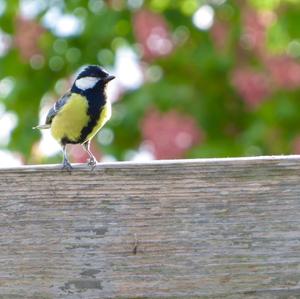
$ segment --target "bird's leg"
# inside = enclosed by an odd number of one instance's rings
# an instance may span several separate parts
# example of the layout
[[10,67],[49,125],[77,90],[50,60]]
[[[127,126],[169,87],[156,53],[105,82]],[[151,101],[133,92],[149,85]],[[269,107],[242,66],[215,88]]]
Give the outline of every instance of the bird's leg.
[[88,154],[89,156],[88,165],[92,167],[93,170],[97,162],[96,158],[94,156],[90,150],[90,141],[88,141],[84,143],[83,146],[85,150]]
[[69,161],[67,156],[66,145],[64,145],[62,146],[63,152],[63,164],[62,169],[67,169],[65,170],[71,171],[73,167],[71,165]]

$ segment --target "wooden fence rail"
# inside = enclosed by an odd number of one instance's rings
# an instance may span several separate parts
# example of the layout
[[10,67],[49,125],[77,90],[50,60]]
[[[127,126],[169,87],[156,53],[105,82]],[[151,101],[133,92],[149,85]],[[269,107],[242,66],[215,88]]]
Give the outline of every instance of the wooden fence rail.
[[72,173],[62,172],[58,166],[30,166],[18,168],[0,169],[0,298],[18,299],[23,298],[83,298],[87,299],[116,298],[300,298],[300,157],[288,156],[232,159],[217,159],[164,161],[148,163],[115,163],[98,165],[92,172],[84,166],[76,166]]

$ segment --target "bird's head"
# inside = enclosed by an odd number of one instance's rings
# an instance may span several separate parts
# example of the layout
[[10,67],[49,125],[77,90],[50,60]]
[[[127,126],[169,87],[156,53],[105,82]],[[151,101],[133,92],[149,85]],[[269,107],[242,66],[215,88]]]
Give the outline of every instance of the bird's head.
[[94,88],[96,85],[100,87],[105,87],[106,84],[115,78],[114,76],[110,75],[102,68],[96,65],[89,65],[80,72],[76,78],[74,84],[79,90],[86,91],[86,90]]

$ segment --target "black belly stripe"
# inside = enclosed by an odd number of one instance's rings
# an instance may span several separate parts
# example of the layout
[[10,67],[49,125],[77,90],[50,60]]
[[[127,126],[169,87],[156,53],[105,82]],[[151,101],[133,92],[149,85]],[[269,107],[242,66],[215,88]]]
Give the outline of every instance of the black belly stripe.
[[81,132],[80,139],[79,143],[82,143],[86,141],[87,136],[91,133],[95,126],[96,126],[101,114],[103,107],[96,109],[98,110],[92,109],[89,106],[88,112],[90,116],[90,120],[87,125],[87,126],[84,127]]

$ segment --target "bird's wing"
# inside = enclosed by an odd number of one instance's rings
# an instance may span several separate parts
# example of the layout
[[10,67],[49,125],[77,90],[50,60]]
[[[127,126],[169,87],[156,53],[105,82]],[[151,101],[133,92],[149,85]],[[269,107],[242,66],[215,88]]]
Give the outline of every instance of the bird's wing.
[[53,119],[61,109],[68,101],[71,95],[71,93],[70,91],[68,92],[58,100],[57,100],[53,106],[49,111],[46,117],[46,119],[45,124],[34,127],[34,129],[46,129],[50,128],[51,124]]
[[45,124],[47,125],[51,125],[53,119],[61,109],[68,101],[71,95],[71,92],[69,91],[57,101],[49,111],[47,115]]

